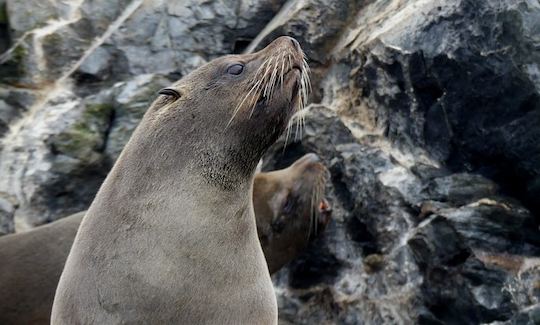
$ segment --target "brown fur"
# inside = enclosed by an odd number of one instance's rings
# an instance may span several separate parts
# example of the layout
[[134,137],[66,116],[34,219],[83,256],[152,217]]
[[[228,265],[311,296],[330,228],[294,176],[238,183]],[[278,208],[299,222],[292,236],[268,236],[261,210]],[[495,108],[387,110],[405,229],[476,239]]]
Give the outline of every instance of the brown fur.
[[[283,72],[283,87],[273,87],[274,95],[262,96],[256,92],[252,107],[239,107],[239,102],[252,87],[258,70],[270,58],[280,56],[285,51],[294,53],[293,61],[302,62],[302,52],[290,38],[283,37],[276,40],[266,48],[254,54],[226,56],[215,60],[191,73],[171,87],[182,95],[179,99],[164,95],[157,99],[147,112],[109,174],[84,218],[75,239],[57,288],[51,316],[52,324],[174,323],[185,324],[277,324],[277,305],[269,273],[257,235],[251,195],[254,170],[263,153],[286,128],[297,100],[301,71],[293,68],[294,62]],[[238,76],[227,74],[228,67],[239,62],[245,64],[245,73]]]
[[13,234],[0,237],[0,303],[0,324],[49,324],[50,314],[55,290],[63,267],[84,212],[82,212],[47,225],[42,226],[20,234]]
[[328,172],[317,156],[309,153],[287,168],[262,174],[254,180],[254,188],[257,188],[260,195],[254,197],[255,212],[258,212],[257,229],[270,272],[274,273],[302,252],[313,238],[324,229],[329,221],[329,211],[319,210],[321,198]]

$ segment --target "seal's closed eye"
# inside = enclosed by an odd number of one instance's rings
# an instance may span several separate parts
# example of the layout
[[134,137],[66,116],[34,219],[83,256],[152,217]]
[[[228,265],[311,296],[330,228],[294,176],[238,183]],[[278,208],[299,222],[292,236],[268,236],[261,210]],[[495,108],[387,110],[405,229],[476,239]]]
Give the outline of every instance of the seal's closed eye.
[[241,64],[237,63],[238,64],[234,64],[228,67],[227,72],[228,73],[234,75],[239,75],[243,72],[244,66],[245,65]]
[[175,99],[179,99],[181,96],[181,94],[177,91],[171,88],[164,88],[160,90],[159,90],[158,94],[163,95],[170,96],[174,98]]

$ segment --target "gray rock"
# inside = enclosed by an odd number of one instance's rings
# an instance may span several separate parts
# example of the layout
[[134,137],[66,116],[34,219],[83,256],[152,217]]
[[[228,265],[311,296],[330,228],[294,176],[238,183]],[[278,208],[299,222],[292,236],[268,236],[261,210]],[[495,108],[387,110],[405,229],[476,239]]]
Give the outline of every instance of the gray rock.
[[[383,128],[391,141],[408,150],[423,146],[435,158],[457,171],[474,171],[490,177],[505,189],[525,202],[533,211],[537,210],[538,170],[538,128],[534,126],[540,119],[540,97],[536,67],[540,59],[538,48],[539,30],[537,20],[540,14],[540,6],[535,1],[459,1],[427,1],[420,3],[406,1],[401,5],[391,3],[382,7],[383,2],[375,2],[366,9],[365,25],[357,28],[342,51],[345,64],[361,66],[351,74],[353,88],[360,94],[361,107],[371,107],[378,127]],[[384,14],[389,18],[376,22],[367,14]]]
[[7,14],[6,1],[4,0],[0,0],[0,53],[2,53],[7,50],[10,44],[8,27]]
[[14,35],[14,38],[18,38],[23,34],[34,29],[45,26],[49,20],[56,20],[60,18],[61,13],[61,9],[54,0],[35,0],[23,1],[7,0],[7,15],[9,18],[9,22],[10,28]]
[[106,73],[111,63],[111,56],[107,50],[103,47],[99,47],[86,58],[81,65],[78,70],[78,72],[90,75],[100,79],[104,79],[107,77]]
[[4,140],[4,146],[0,159],[1,174],[6,176],[1,179],[0,186],[3,191],[15,197],[20,205],[15,212],[15,222],[19,231],[86,208],[107,172],[103,153],[106,133],[111,119],[112,105],[98,95],[83,100],[70,93],[65,93],[49,103],[50,110],[36,111],[13,130]]
[[436,177],[430,182],[427,189],[429,197],[434,200],[449,202],[449,203],[457,205],[464,205],[480,199],[492,196],[497,192],[498,188],[496,183],[479,175],[474,175],[466,173],[461,173],[443,177]]
[[12,121],[16,120],[29,109],[36,99],[36,93],[30,90],[13,88],[9,87],[3,88],[0,85],[0,136],[7,132]]
[[105,149],[105,153],[111,162],[115,161],[146,111],[150,103],[157,95],[158,90],[170,85],[171,81],[163,76],[157,75],[140,75],[129,81],[117,84],[112,89],[114,100],[114,118],[108,133]]
[[15,228],[14,221],[14,212],[16,208],[16,204],[11,197],[7,196],[3,193],[0,193],[0,236],[14,232]]
[[407,244],[411,249],[418,265],[424,268],[429,264],[438,265],[452,265],[462,264],[471,254],[470,250],[461,237],[452,226],[452,224],[444,218],[439,216],[435,216],[420,224],[408,240]]
[[522,207],[511,205],[507,203],[490,200],[485,200],[475,204],[465,206],[455,209],[444,209],[439,213],[449,219],[454,224],[456,228],[467,240],[469,245],[474,248],[479,248],[495,252],[505,252],[513,254],[539,254],[540,252],[537,246],[539,238],[537,233],[534,235],[527,230],[534,226],[534,218],[527,210]]
[[[306,116],[306,127],[301,136],[284,147],[285,139],[279,140],[267,154],[263,169],[272,169],[284,165],[305,152],[315,151],[324,159],[332,174],[332,183],[328,193],[336,218],[325,235],[302,256],[275,277],[281,318],[286,322],[304,324],[319,322],[384,324],[389,323],[485,323],[510,320],[523,303],[514,300],[506,288],[508,281],[514,281],[523,287],[526,282],[516,274],[490,266],[475,257],[477,249],[519,254],[537,254],[535,242],[527,242],[528,230],[522,224],[531,220],[531,215],[519,203],[503,198],[491,181],[477,175],[464,173],[450,174],[444,170],[418,173],[423,166],[404,167],[398,160],[404,154],[394,147],[381,146],[384,138],[358,142],[349,130],[334,113],[324,106],[312,105]],[[442,197],[448,199],[449,204],[432,205],[432,210],[429,214],[410,202],[435,202]],[[477,216],[457,218],[465,210]],[[476,201],[478,197],[494,196],[498,201],[488,199]]]

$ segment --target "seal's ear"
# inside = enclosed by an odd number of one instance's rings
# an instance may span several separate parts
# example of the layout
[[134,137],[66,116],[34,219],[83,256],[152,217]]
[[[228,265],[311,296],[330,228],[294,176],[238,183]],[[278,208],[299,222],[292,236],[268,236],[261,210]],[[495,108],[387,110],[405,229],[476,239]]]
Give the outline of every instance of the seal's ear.
[[160,90],[159,90],[158,94],[162,95],[169,96],[175,99],[175,100],[180,98],[181,96],[181,95],[177,90],[170,88],[164,88]]

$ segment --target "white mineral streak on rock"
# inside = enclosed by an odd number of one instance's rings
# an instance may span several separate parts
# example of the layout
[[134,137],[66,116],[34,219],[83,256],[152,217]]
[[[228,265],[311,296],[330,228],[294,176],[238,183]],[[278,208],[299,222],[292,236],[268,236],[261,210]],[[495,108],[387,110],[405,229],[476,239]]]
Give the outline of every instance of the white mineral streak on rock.
[[[130,3],[123,12],[107,29],[103,34],[96,38],[82,56],[67,69],[60,78],[50,85],[46,85],[40,91],[40,97],[28,110],[26,114],[12,124],[9,131],[2,140],[2,151],[0,155],[0,175],[6,175],[0,179],[0,192],[5,192],[13,195],[17,198],[20,207],[15,218],[15,227],[17,231],[33,226],[17,216],[29,213],[25,208],[31,204],[30,200],[39,184],[50,181],[47,177],[50,169],[50,153],[44,140],[50,135],[58,132],[60,124],[78,120],[74,118],[68,119],[68,114],[81,114],[74,110],[80,102],[72,93],[69,79],[89,55],[102,44],[137,10],[144,0],[135,0]],[[69,19],[55,21],[44,27],[33,31],[36,49],[41,48],[40,39],[61,27],[75,22],[78,18],[78,9],[83,2],[78,0],[72,8]],[[42,62],[42,50],[37,50],[38,62]]]
[[259,45],[261,41],[277,28],[285,24],[293,17],[306,5],[307,5],[308,1],[304,0],[288,0],[282,7],[281,9],[274,17],[257,36],[248,46],[243,53],[249,53],[255,50],[255,48]]

